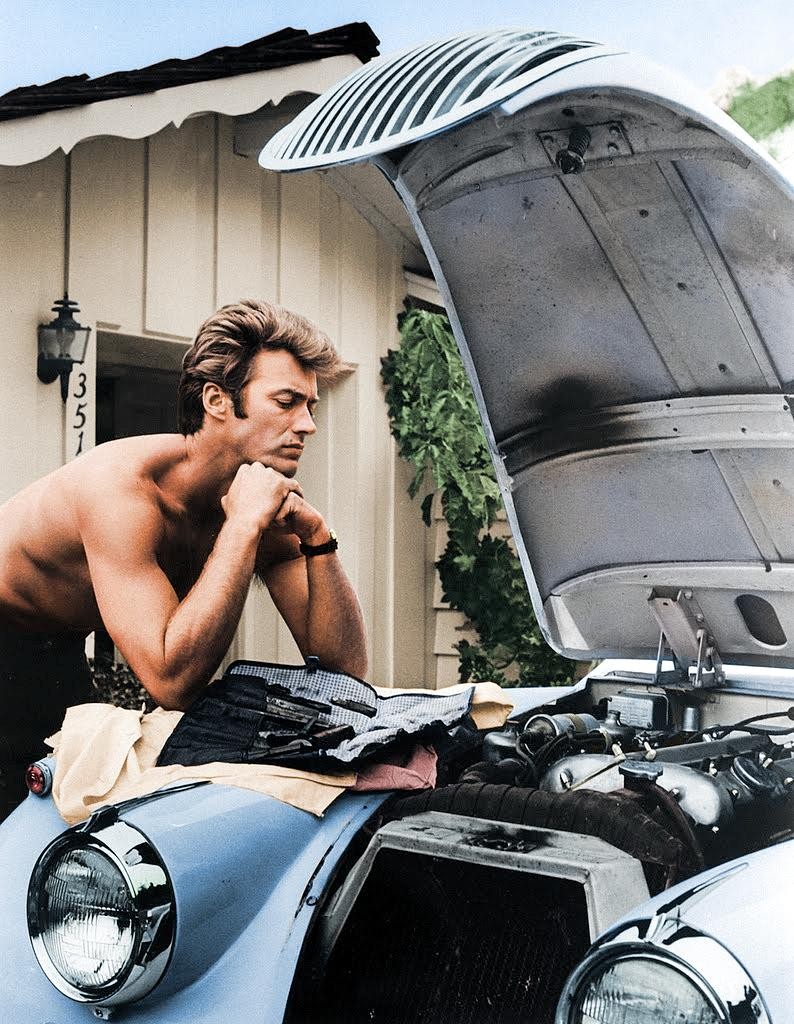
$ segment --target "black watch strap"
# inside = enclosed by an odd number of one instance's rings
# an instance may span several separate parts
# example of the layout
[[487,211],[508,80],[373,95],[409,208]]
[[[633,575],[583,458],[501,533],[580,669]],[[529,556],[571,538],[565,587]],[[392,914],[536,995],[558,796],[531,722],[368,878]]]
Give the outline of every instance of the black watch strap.
[[330,530],[330,536],[328,541],[318,545],[311,545],[301,542],[299,547],[301,554],[307,557],[312,557],[335,552],[338,548],[338,540],[334,531]]

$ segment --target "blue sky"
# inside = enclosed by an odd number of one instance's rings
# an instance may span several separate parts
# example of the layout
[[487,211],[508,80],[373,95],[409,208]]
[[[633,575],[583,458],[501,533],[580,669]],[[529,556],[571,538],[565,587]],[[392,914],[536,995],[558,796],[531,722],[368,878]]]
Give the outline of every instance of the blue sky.
[[431,38],[472,27],[514,25],[550,28],[625,47],[679,70],[697,85],[707,89],[721,69],[741,64],[757,75],[769,76],[794,62],[794,0],[617,0],[454,0],[392,0],[378,5],[371,0],[342,0],[324,3],[283,0],[278,4],[249,0],[0,0],[0,94],[18,85],[46,82],[63,75],[87,72],[92,75],[142,66],[169,57],[188,57],[220,45],[237,45],[287,25],[316,30],[353,21],[367,20],[381,40],[381,52],[387,52]]

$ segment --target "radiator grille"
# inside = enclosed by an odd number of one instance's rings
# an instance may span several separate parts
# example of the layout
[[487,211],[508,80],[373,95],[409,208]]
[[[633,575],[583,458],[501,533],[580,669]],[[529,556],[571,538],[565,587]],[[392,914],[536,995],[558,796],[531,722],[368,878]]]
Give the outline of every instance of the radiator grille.
[[384,850],[379,855],[320,982],[312,977],[311,947],[297,971],[287,1024],[531,1024],[552,1024],[555,1007],[565,979],[590,945],[584,891],[578,883],[457,861]]

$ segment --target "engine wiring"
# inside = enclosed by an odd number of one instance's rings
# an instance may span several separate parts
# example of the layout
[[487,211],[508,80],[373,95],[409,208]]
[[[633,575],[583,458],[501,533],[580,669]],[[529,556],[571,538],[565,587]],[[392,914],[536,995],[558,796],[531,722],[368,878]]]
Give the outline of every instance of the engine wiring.
[[715,738],[722,738],[732,732],[740,731],[755,735],[770,736],[782,736],[794,733],[794,725],[781,727],[767,726],[758,726],[754,724],[774,719],[787,718],[794,723],[794,705],[783,711],[761,713],[744,719],[738,722],[728,725],[717,724],[703,729],[693,734],[687,739],[687,743],[699,741],[708,736]]

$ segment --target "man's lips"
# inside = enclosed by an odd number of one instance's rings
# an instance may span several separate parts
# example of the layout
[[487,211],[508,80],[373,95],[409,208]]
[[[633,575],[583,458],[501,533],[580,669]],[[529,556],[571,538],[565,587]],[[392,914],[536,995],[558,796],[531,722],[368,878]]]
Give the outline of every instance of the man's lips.
[[299,458],[304,449],[304,445],[284,445],[281,450],[287,457],[294,458]]

